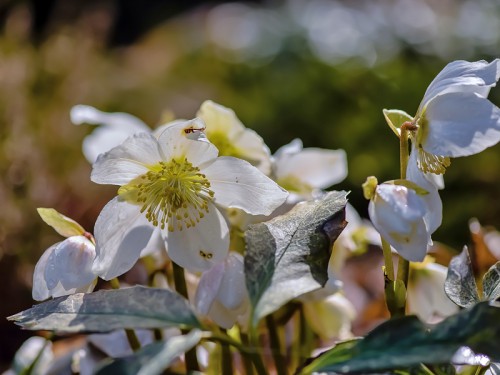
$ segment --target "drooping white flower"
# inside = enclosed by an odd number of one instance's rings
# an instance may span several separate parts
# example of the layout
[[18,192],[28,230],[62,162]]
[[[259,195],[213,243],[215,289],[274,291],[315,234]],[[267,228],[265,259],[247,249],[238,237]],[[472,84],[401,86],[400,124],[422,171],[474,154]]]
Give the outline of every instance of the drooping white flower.
[[407,296],[408,308],[408,313],[417,315],[422,321],[430,323],[436,323],[446,317],[453,315],[459,311],[459,307],[452,302],[447,296],[444,290],[444,286],[447,274],[447,267],[441,265],[433,262],[431,258],[427,257],[422,263],[412,263],[411,265]]
[[243,317],[249,312],[249,299],[246,287],[245,280],[243,258],[241,255],[235,252],[231,252],[223,262],[216,264],[210,269],[204,272],[201,277],[198,286],[195,297],[195,303],[198,311],[202,314],[208,316],[221,327],[228,329],[232,327],[235,322],[239,320],[244,323]]
[[495,86],[500,76],[500,60],[496,59],[490,63],[483,61],[472,62],[462,61],[455,61],[447,65],[430,84],[426,91],[415,116],[411,122],[418,128],[411,136],[412,142],[412,153],[417,153],[417,165],[424,172],[443,174],[450,163],[450,158],[473,155],[500,142],[500,109],[487,99],[491,87]]
[[29,373],[35,375],[44,375],[49,373],[50,366],[54,358],[54,355],[52,347],[52,342],[41,337],[37,336],[32,336],[23,343],[16,353],[12,363],[12,368],[3,373],[5,375],[9,375]]
[[205,131],[208,140],[218,148],[220,156],[231,156],[246,160],[263,172],[264,174],[269,175],[271,168],[270,152],[268,148],[261,137],[254,131],[245,127],[237,117],[233,110],[208,100],[203,102],[196,116],[203,120],[207,127]]
[[91,178],[95,183],[121,185],[117,196],[105,206],[98,218],[95,227],[97,257],[92,270],[107,280],[125,272],[135,263],[143,249],[148,245],[155,230],[160,230],[166,239],[170,258],[178,264],[192,271],[202,271],[223,260],[228,252],[229,239],[227,223],[218,208],[236,207],[252,214],[269,214],[286,200],[287,193],[248,162],[231,157],[217,157],[218,149],[206,140],[202,131],[206,126],[200,119],[183,122],[179,121],[164,128],[158,138],[148,133],[138,133],[127,139],[119,146],[100,156],[94,164]]
[[92,271],[92,265],[96,254],[94,244],[84,236],[71,236],[47,249],[37,263],[34,270],[32,295],[34,300],[41,301],[51,297],[57,297],[82,292],[90,292],[94,288],[97,276]]
[[427,206],[421,196],[417,194],[415,190],[400,185],[390,184],[381,184],[376,186],[371,197],[368,209],[370,218],[375,228],[382,236],[401,256],[410,261],[422,261],[426,255],[428,246],[431,242],[431,234],[424,218],[427,214]]
[[71,121],[76,125],[85,123],[93,125],[101,125],[84,139],[82,146],[83,152],[86,158],[90,163],[94,163],[99,155],[117,146],[130,136],[136,133],[145,132],[149,133],[151,130],[143,121],[132,115],[125,113],[109,113],[103,112],[93,107],[85,105],[76,105],[71,109],[70,114]]
[[309,199],[313,197],[314,192],[320,189],[325,189],[345,179],[347,175],[347,160],[345,150],[332,150],[317,148],[304,148],[301,139],[294,139],[292,142],[280,148],[273,156],[273,173],[277,182],[291,193],[298,196],[298,200]]
[[335,293],[325,298],[317,300],[309,300],[303,304],[303,308],[306,321],[313,331],[320,337],[325,340],[332,339],[345,340],[352,337],[351,327],[356,315],[356,311],[352,303],[341,293]]

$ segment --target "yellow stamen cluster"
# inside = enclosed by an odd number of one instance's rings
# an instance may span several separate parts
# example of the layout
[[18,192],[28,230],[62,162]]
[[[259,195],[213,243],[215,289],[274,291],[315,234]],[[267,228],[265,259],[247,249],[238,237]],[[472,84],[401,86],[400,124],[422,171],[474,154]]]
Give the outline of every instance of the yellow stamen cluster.
[[180,230],[194,226],[200,221],[208,211],[208,204],[214,197],[214,193],[210,188],[211,184],[203,173],[185,158],[178,160],[173,159],[167,162],[161,162],[151,167],[149,171],[130,182],[119,190],[119,194],[125,199],[141,206],[141,212],[145,212],[146,217],[154,226],[158,226],[162,229],[167,227],[169,231]]
[[426,173],[445,174],[446,168],[450,166],[451,162],[449,157],[440,156],[431,154],[427,152],[419,144],[418,151],[418,155],[417,164],[419,169]]

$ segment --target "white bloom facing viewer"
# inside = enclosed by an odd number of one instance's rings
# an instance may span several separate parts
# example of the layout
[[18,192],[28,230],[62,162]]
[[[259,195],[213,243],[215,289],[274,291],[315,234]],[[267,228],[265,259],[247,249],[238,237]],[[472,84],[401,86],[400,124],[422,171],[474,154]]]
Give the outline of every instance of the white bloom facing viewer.
[[275,183],[247,162],[233,157],[218,157],[218,149],[206,139],[203,132],[205,125],[200,119],[188,121],[178,121],[164,128],[163,132],[156,137],[148,133],[135,134],[105,154],[100,155],[93,167],[91,178],[95,183],[121,185],[118,195],[104,207],[96,222],[95,231],[97,256],[92,269],[104,279],[108,280],[128,271],[137,260],[142,250],[146,247],[156,229],[166,238],[169,256],[174,262],[192,271],[208,270],[213,264],[223,261],[228,253],[229,240],[227,223],[218,208],[236,207],[252,214],[269,214],[286,200],[288,194]]

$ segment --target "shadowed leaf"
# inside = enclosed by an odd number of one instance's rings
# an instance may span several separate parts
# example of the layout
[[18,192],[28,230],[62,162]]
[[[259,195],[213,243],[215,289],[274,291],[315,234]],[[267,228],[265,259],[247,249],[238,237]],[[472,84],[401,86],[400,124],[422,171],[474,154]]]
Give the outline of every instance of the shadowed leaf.
[[157,289],[138,286],[114,290],[103,290],[93,293],[86,294],[82,293],[61,297],[42,303],[8,318],[24,328],[32,330],[49,330],[65,332],[106,332],[117,329],[130,328],[160,328],[173,326],[182,327],[200,327],[199,323],[187,300],[175,292],[165,289]]
[[469,255],[467,247],[464,248],[461,254],[453,257],[449,265],[447,277],[445,283],[445,292],[452,301],[459,306],[464,307],[470,307],[480,301]]
[[261,318],[275,311],[294,298],[323,287],[328,278],[327,269],[332,245],[347,223],[345,221],[346,192],[330,192],[320,200],[298,204],[287,214],[279,216],[268,222],[253,225],[246,233],[247,252],[245,258],[245,269],[246,283],[253,309],[253,315],[252,324],[255,326]]
[[178,357],[195,346],[201,340],[201,331],[197,330],[192,330],[188,335],[173,337],[165,341],[153,343],[142,348],[132,355],[123,358],[117,359],[100,367],[95,373],[97,375],[114,374],[131,375],[153,375],[162,374],[165,369],[169,367],[172,362]]
[[378,373],[391,370],[413,368],[422,363],[433,365],[454,363],[455,364],[487,365],[489,360],[494,361],[500,361],[500,342],[498,338],[500,334],[500,305],[487,302],[481,302],[470,309],[464,310],[436,325],[426,325],[413,316],[390,320],[382,324],[368,334],[365,338],[351,344],[336,347],[311,360],[299,373],[308,374],[315,372],[356,373]]
[[486,273],[483,278],[483,300],[495,300],[500,297],[500,262],[498,262],[490,268]]

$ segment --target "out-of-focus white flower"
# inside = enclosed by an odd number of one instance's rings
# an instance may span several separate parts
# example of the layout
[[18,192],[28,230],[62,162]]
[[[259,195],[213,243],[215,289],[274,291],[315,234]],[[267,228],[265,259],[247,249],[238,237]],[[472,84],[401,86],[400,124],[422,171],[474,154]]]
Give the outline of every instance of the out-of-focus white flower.
[[47,374],[54,357],[52,349],[52,342],[38,336],[33,336],[26,340],[18,350],[15,355],[11,369],[7,370],[4,375],[24,374],[28,370],[35,360],[37,361],[29,373],[35,375],[43,375]]
[[304,314],[308,324],[314,332],[324,340],[335,339],[344,340],[352,337],[351,327],[352,323],[356,316],[356,312],[354,307],[350,301],[341,293],[335,293],[323,299],[317,300],[308,300],[303,303]]
[[145,132],[149,133],[152,131],[143,121],[132,115],[125,113],[109,113],[103,112],[93,107],[85,105],[76,105],[71,109],[70,114],[71,121],[76,125],[85,123],[93,125],[101,125],[84,139],[82,146],[83,152],[87,160],[92,164],[100,154],[106,152],[122,143],[128,137],[136,133]]
[[315,192],[319,190],[328,188],[332,185],[340,182],[346,178],[347,174],[347,160],[345,151],[341,150],[331,150],[316,148],[304,148],[301,139],[295,139],[290,143],[280,148],[273,156],[273,173],[276,181],[291,193],[290,199],[296,202],[301,200],[313,198]]
[[200,119],[188,121],[178,121],[165,127],[158,138],[148,133],[135,134],[120,145],[100,156],[94,164],[91,178],[95,183],[121,185],[117,196],[104,207],[95,224],[95,235],[97,242],[97,256],[92,270],[107,281],[129,270],[150,241],[154,232],[160,230],[166,239],[169,256],[175,262],[191,271],[204,271],[227,257],[229,242],[228,225],[218,208],[236,207],[252,214],[268,215],[286,200],[287,192],[247,162],[233,157],[218,157],[218,149],[207,141],[203,132],[205,125]]
[[96,253],[94,244],[84,236],[72,236],[54,245],[47,249],[37,263],[34,270],[32,295],[35,300],[41,301],[51,297],[57,297],[82,292],[89,292],[93,290],[97,277],[92,271],[92,266]]
[[202,274],[198,286],[195,297],[195,302],[197,309],[200,313],[209,317],[220,326],[227,329],[231,328],[238,319],[243,325],[246,319],[242,319],[249,311],[249,299],[246,287],[245,280],[243,258],[241,255],[232,251],[224,261],[215,265],[210,269]]
[[417,165],[424,172],[443,174],[450,163],[450,158],[473,155],[500,142],[500,109],[487,99],[491,87],[495,86],[500,76],[500,60],[496,59],[490,63],[483,61],[472,62],[462,61],[455,61],[449,64],[436,76],[427,89],[416,114],[411,123],[417,126],[417,130],[411,135],[412,141],[412,153],[416,153]]
[[447,274],[447,267],[434,263],[432,257],[426,257],[423,263],[411,263],[410,275],[407,294],[408,312],[416,315],[423,321],[431,323],[435,323],[458,312],[460,308],[452,302],[447,296],[444,290],[444,285]]
[[263,172],[264,174],[269,175],[271,170],[270,152],[268,148],[261,137],[254,131],[245,127],[232,110],[207,99],[201,106],[196,116],[206,123],[206,128],[205,132],[208,140],[218,148],[220,156],[231,156],[246,160]]
[[422,261],[427,253],[428,245],[432,244],[430,235],[432,234],[427,227],[425,217],[433,214],[428,212],[428,208],[421,196],[417,194],[415,190],[402,185],[388,184],[384,183],[376,186],[376,187],[371,195],[368,210],[370,218],[375,228],[382,236],[401,256],[410,261]]

